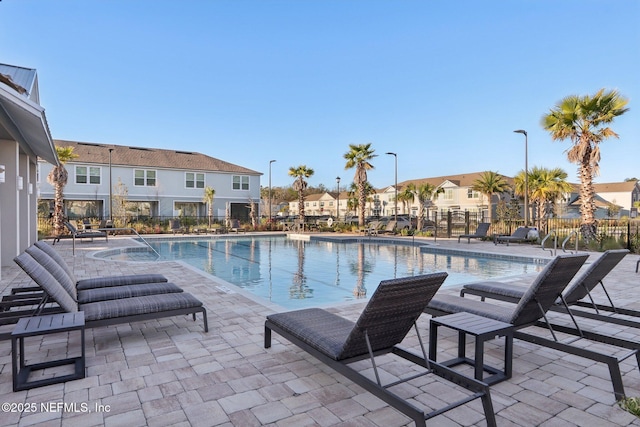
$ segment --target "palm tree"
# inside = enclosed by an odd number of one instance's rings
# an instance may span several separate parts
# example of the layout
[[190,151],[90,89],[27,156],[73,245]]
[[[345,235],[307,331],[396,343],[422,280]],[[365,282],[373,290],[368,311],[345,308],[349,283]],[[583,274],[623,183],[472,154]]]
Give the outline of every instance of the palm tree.
[[57,146],[56,149],[59,164],[51,170],[47,178],[48,183],[54,187],[54,201],[53,224],[54,231],[56,235],[61,235],[64,225],[64,196],[63,192],[68,180],[68,173],[64,165],[65,163],[78,157],[73,151],[73,147],[63,147]]
[[[563,169],[559,168],[548,169],[534,166],[529,172],[528,176],[529,198],[537,208],[536,217],[544,223],[540,226],[545,229],[547,213],[546,207],[552,204],[564,194],[570,192],[573,188],[571,184],[567,182],[568,175]],[[524,186],[524,171],[520,171],[515,179],[516,194],[522,194]]]
[[213,204],[215,193],[215,189],[211,187],[207,186],[204,190],[203,201],[208,204],[209,229],[211,227],[211,223],[213,214]]
[[399,193],[397,197],[398,201],[402,203],[403,211],[404,212],[409,210],[407,206],[414,202],[415,196],[415,184],[410,183]]
[[434,195],[444,191],[444,189],[440,188],[436,190],[435,186],[427,182],[425,182],[417,186],[415,190],[415,195],[418,200],[419,204],[419,210],[417,222],[417,230],[422,230],[424,218],[426,204]]
[[567,157],[570,162],[578,164],[578,172],[581,184],[580,189],[580,197],[581,201],[580,210],[582,219],[581,232],[586,241],[596,237],[595,202],[595,194],[593,179],[599,172],[600,151],[599,143],[608,138],[618,136],[608,125],[617,117],[628,111],[626,107],[628,100],[620,95],[615,89],[607,92],[602,88],[593,96],[587,95],[581,96],[571,95],[563,99],[542,118],[542,127],[550,133],[552,140],[562,140],[569,139],[573,145],[567,151]]
[[373,169],[373,165],[369,161],[378,155],[373,154],[375,150],[371,149],[371,143],[366,144],[361,144],[357,145],[353,144],[349,144],[349,151],[343,155],[347,161],[344,169],[356,168],[354,182],[357,186],[358,190],[358,206],[360,207],[359,214],[359,226],[364,228],[365,222],[365,207],[367,195],[365,185],[367,181],[367,170]]
[[313,169],[309,168],[305,165],[301,165],[297,167],[289,167],[288,175],[296,178],[292,186],[294,190],[298,193],[299,210],[299,214],[300,224],[304,224],[305,217],[304,202],[305,198],[304,193],[308,185],[305,179],[311,177],[314,173]]
[[510,186],[503,176],[494,171],[486,171],[481,174],[480,178],[476,179],[473,184],[472,190],[477,191],[488,197],[488,222],[492,223],[492,196],[495,194],[500,194],[510,190]]

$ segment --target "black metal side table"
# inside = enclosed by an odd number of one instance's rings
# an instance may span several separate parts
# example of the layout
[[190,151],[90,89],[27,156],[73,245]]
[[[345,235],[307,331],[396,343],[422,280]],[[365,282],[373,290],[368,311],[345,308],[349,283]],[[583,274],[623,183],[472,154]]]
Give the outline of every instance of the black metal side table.
[[[429,359],[436,361],[437,345],[437,331],[439,326],[444,326],[458,331],[458,357],[444,362],[439,362],[445,366],[450,367],[462,364],[474,366],[475,379],[482,381],[490,385],[511,378],[512,374],[513,340],[513,328],[511,324],[464,312],[431,318],[430,325]],[[495,338],[505,336],[504,371],[494,367],[484,364],[484,343]],[[475,337],[475,360],[465,357],[466,335],[471,335]],[[490,377],[483,378],[485,371],[491,373]]]
[[[12,363],[13,391],[17,391],[84,378],[85,374],[85,321],[83,312],[75,312],[23,318],[18,321],[12,333]],[[25,366],[24,343],[24,338],[78,330],[81,335],[81,356],[44,362]],[[28,381],[30,374],[34,371],[65,365],[74,365],[74,373],[32,381]]]

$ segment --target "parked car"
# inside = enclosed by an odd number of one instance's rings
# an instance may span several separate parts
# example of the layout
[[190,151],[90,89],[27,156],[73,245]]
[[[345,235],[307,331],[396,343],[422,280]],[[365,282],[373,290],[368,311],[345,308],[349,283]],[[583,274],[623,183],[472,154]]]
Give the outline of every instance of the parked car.
[[[398,215],[397,218],[396,230],[409,230],[415,227],[407,216]],[[386,227],[389,221],[395,220],[395,216],[385,216],[381,217],[377,220],[378,222],[378,229]]]

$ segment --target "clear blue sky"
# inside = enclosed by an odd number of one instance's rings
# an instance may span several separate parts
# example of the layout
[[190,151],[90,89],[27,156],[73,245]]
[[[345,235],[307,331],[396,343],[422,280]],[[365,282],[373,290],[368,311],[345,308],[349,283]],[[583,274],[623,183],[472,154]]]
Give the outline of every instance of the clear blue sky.
[[354,170],[344,170],[344,156],[349,144],[371,143],[377,154],[368,178],[376,188],[394,184],[394,160],[384,152],[398,153],[398,180],[491,170],[511,176],[524,168],[524,136],[512,132],[516,129],[528,130],[529,166],[563,167],[572,182],[578,182],[576,167],[565,160],[569,142],[553,142],[540,125],[540,118],[565,96],[591,94],[602,88],[617,89],[630,100],[631,110],[612,124],[621,137],[602,144],[601,176],[595,182],[612,182],[640,176],[640,2],[636,0],[474,0],[466,1],[360,0],[220,1],[108,0],[1,0],[0,5],[0,62],[38,69],[41,103],[46,109],[52,135],[58,139],[196,151],[264,173],[262,184],[268,185],[269,159],[277,160],[272,167],[272,186],[291,185],[288,168],[303,164],[316,170],[309,183],[335,189],[335,176],[342,176],[341,188],[353,180]]

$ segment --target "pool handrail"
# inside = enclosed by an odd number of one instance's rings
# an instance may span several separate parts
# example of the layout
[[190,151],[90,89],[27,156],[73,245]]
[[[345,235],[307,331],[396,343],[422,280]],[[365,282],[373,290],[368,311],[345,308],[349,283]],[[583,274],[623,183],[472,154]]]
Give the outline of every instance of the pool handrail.
[[[577,255],[578,251],[578,246],[579,242],[578,233],[575,229],[569,233],[569,235],[563,240],[562,245],[562,250],[563,252],[567,252],[565,248],[566,244],[568,243],[572,236],[576,235],[575,252]],[[568,251],[571,253],[573,253],[573,251]]]
[[[134,228],[128,227],[124,227],[116,228],[112,227],[108,227],[106,228],[98,228],[99,231],[104,231],[108,233],[110,231],[130,231],[134,233],[144,244],[160,258],[160,254],[137,232]],[[75,256],[75,240],[74,238],[73,253]]]
[[[555,230],[551,230],[543,239],[541,242],[541,246],[544,251],[549,250],[552,256],[556,256],[557,252],[558,237]],[[551,237],[552,236],[554,237],[553,248],[554,249],[549,249],[545,248],[545,243],[547,239]]]

